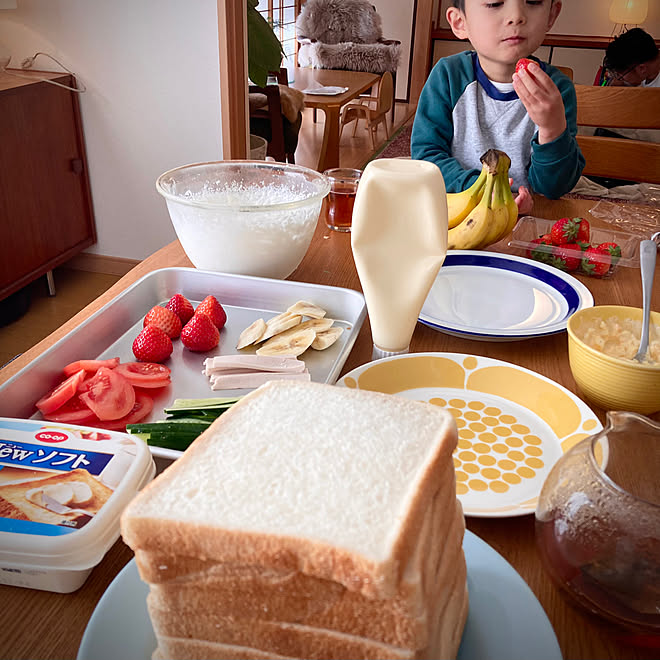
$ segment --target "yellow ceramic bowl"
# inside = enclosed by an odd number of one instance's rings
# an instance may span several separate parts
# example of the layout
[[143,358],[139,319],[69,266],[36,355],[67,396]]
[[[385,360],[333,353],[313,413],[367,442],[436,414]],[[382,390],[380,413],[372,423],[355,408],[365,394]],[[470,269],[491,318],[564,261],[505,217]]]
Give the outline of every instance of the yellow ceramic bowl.
[[[575,381],[586,397],[601,407],[610,410],[619,410],[650,414],[660,410],[660,364],[642,364],[635,361],[612,357],[587,345],[576,336],[576,330],[597,318],[604,319],[615,317],[621,321],[628,319],[642,322],[642,309],[632,307],[603,305],[580,310],[570,317],[567,324],[569,357],[569,362]],[[660,328],[660,313],[651,312],[651,323]]]

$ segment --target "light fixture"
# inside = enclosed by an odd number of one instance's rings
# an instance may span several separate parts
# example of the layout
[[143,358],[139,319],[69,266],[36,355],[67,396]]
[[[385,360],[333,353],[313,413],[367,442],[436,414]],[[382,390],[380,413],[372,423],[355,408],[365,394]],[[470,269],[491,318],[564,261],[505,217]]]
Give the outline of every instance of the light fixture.
[[609,15],[610,21],[616,24],[627,25],[637,25],[642,23],[646,20],[648,12],[648,0],[613,0],[610,6]]

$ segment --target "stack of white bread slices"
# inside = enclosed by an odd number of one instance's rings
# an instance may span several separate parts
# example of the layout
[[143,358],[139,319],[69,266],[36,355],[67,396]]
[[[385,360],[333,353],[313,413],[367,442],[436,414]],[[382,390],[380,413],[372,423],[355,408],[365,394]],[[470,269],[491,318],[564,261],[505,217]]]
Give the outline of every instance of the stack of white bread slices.
[[122,536],[134,551],[142,579],[149,584],[148,607],[158,643],[154,658],[454,658],[458,650],[468,609],[465,561],[462,548],[465,521],[456,495],[452,453],[458,439],[452,415],[435,406],[390,395],[306,382],[273,380],[244,397],[219,419],[173,464],[137,495],[122,515]]

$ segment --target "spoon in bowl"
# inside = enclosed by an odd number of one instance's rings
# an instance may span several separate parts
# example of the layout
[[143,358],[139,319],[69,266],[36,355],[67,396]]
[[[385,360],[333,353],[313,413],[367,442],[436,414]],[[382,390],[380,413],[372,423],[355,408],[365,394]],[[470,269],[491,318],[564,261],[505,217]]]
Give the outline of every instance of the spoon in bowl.
[[649,340],[650,309],[651,305],[651,297],[657,252],[657,246],[656,239],[660,236],[660,232],[654,234],[650,240],[643,240],[640,244],[640,265],[643,295],[643,315],[640,344],[638,351],[633,359],[641,363],[647,361],[647,356]]

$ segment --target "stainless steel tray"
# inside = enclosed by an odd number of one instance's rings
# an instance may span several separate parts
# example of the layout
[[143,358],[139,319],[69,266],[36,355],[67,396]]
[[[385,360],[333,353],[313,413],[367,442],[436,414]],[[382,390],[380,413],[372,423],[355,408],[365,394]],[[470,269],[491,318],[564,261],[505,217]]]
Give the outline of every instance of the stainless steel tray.
[[[221,333],[219,347],[206,353],[195,353],[183,348],[180,340],[175,340],[173,354],[166,363],[172,370],[172,384],[155,397],[153,410],[145,422],[164,418],[163,410],[177,398],[206,398],[216,396],[240,396],[250,390],[211,391],[207,377],[202,373],[204,359],[213,355],[236,354],[235,348],[240,332],[259,317],[266,319],[283,311],[298,300],[308,300],[327,310],[327,316],[346,329],[336,343],[323,351],[308,350],[302,356],[314,382],[335,383],[367,314],[363,295],[357,291],[308,283],[226,274],[187,268],[166,268],[147,274],[57,342],[0,387],[0,416],[24,418],[39,417],[34,408],[35,401],[59,381],[62,368],[70,362],[81,359],[118,357],[123,361],[133,361],[132,342],[141,329],[144,316],[154,305],[165,304],[174,293],[182,293],[195,305],[209,294],[216,296],[226,310],[227,322]],[[163,458],[177,458],[182,452],[152,446],[152,455]]]

